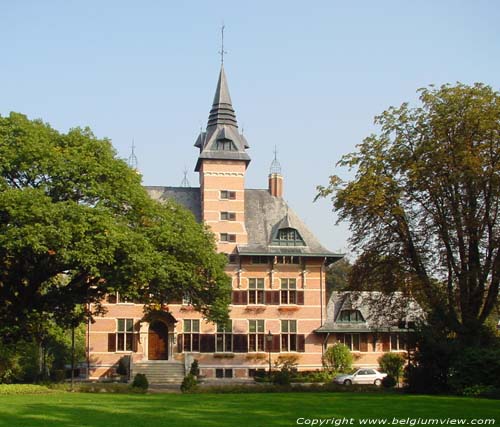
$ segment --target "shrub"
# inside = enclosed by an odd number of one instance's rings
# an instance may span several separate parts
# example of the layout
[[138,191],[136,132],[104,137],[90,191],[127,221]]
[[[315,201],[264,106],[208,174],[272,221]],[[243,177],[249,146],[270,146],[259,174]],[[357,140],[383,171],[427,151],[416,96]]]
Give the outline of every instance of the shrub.
[[28,384],[0,384],[0,395],[10,395],[33,394],[41,394],[50,393],[54,391],[45,386],[40,385]]
[[116,370],[116,373],[122,376],[128,376],[129,362],[129,358],[128,356],[124,356],[122,357],[121,357],[118,363],[118,366]]
[[147,390],[149,386],[149,383],[145,374],[137,373],[139,374],[136,374],[132,383],[132,387],[144,390]]
[[388,376],[393,377],[397,383],[403,372],[403,367],[405,363],[405,360],[401,354],[395,353],[386,353],[377,359],[380,367],[382,371],[388,374]]
[[198,382],[195,376],[191,373],[189,373],[189,374],[185,376],[183,380],[180,388],[183,393],[188,393],[196,391],[198,388]]
[[56,369],[58,370],[54,370],[52,374],[52,379],[53,377],[54,382],[59,383],[63,382],[66,378],[66,371],[63,369]]
[[396,378],[390,375],[388,375],[382,379],[382,385],[386,388],[392,388],[396,386],[397,382]]
[[332,372],[349,372],[352,368],[353,357],[349,349],[345,344],[337,343],[326,350],[322,360],[324,367],[328,370]]
[[191,365],[189,373],[195,377],[197,377],[200,375],[199,364],[197,359],[194,359]]
[[298,355],[282,355],[278,357],[275,363],[275,369],[278,370],[274,372],[272,378],[273,383],[277,385],[290,385],[292,378],[297,376]]

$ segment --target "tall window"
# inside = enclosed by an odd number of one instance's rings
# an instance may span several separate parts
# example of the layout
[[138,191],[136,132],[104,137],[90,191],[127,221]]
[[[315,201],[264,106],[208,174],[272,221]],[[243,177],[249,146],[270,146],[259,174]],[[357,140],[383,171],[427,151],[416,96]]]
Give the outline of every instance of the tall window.
[[354,310],[350,309],[352,310],[341,310],[337,321],[342,322],[364,322],[364,318],[359,310]]
[[281,304],[297,304],[297,300],[296,279],[294,278],[281,278]]
[[236,213],[234,212],[228,212],[224,211],[220,213],[220,219],[222,220],[231,221],[235,221],[236,219]]
[[343,334],[343,339],[340,341],[342,342],[352,351],[360,351],[360,334],[358,333],[345,333],[347,334]]
[[220,198],[223,199],[227,199],[232,200],[236,199],[236,193],[235,191],[223,190],[221,191],[220,192]]
[[405,336],[401,335],[403,334],[392,333],[391,335],[390,333],[390,350],[393,351],[401,351],[406,350],[406,341]]
[[132,351],[133,349],[134,328],[133,319],[117,319],[116,347],[116,351]]
[[273,241],[273,245],[286,246],[305,246],[304,242],[297,230],[292,228],[282,228],[284,229],[279,229]]
[[286,352],[293,351],[297,351],[297,320],[281,320],[281,351]]
[[227,324],[217,324],[216,345],[216,352],[233,352],[232,331],[232,320],[229,320]]
[[251,278],[249,279],[248,302],[250,304],[264,304],[264,278]]
[[249,333],[248,340],[249,338],[248,347],[248,351],[251,352],[265,351],[264,342],[265,344],[265,335],[264,320],[249,320]]
[[200,345],[199,347],[200,341],[200,319],[184,319],[184,335],[183,350],[186,352],[195,352],[199,351]]

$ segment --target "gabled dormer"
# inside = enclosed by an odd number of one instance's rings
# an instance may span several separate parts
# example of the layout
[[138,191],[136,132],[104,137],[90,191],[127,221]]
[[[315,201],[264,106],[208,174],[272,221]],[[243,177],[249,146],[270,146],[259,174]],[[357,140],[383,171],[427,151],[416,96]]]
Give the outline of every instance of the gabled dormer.
[[305,242],[298,230],[298,226],[295,225],[287,211],[287,213],[284,218],[279,222],[275,228],[274,234],[272,240],[271,245],[276,246],[306,246]]

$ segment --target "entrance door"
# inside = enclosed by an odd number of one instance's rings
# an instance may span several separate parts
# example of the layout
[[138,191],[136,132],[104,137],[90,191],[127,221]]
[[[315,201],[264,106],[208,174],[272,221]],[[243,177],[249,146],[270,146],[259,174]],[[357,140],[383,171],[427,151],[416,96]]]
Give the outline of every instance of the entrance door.
[[150,324],[149,328],[148,339],[148,360],[168,360],[168,330],[167,326],[164,322],[160,321],[155,321]]

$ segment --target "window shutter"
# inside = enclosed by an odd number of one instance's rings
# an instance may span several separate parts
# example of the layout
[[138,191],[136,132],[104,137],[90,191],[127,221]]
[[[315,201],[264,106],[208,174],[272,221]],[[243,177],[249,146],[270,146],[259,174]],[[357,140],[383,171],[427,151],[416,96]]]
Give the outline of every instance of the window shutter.
[[247,303],[247,291],[233,291],[232,294],[232,304],[235,305],[246,305]]
[[240,291],[241,293],[241,304],[243,305],[247,305],[248,303],[248,292],[246,291]]
[[303,334],[298,334],[297,337],[297,351],[300,352],[305,352],[305,335]]
[[304,305],[304,292],[302,291],[297,291],[297,304],[300,305]]
[[273,295],[272,300],[273,298],[273,305],[280,305],[280,298],[281,294],[280,291],[272,291]]
[[390,351],[390,335],[386,333],[384,335],[383,333],[381,337],[382,345],[382,349],[384,352],[389,351]]
[[211,353],[215,352],[215,335],[213,334],[204,334],[200,335],[200,352],[205,353]]
[[108,352],[116,352],[116,334],[114,333],[108,333]]
[[177,347],[178,345],[177,351],[178,353],[182,353],[183,351],[183,334],[178,334],[177,337]]
[[274,291],[265,291],[265,303],[266,305],[270,305],[273,304],[272,299],[272,292]]
[[281,347],[281,335],[279,334],[275,334],[277,335],[273,335],[272,343],[271,352],[278,352],[279,354]]
[[366,333],[360,333],[360,351],[363,352],[367,352],[368,350],[368,338]]
[[234,334],[233,337],[233,349],[235,353],[246,353],[248,350],[248,338],[246,334]]

